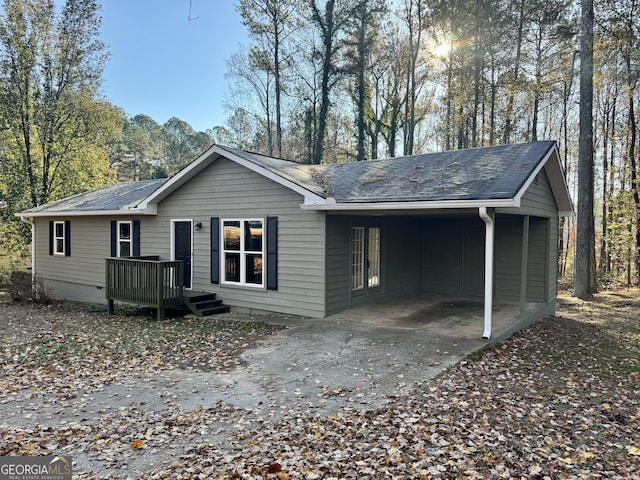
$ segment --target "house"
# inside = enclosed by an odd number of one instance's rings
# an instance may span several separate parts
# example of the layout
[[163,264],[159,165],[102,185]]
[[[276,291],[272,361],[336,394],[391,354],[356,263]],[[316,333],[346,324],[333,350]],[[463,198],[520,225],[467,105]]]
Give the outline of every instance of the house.
[[105,302],[105,257],[146,257],[170,261],[180,260],[185,291],[215,292],[226,304],[239,311],[264,311],[318,318],[374,302],[387,302],[405,295],[423,292],[485,298],[484,338],[491,337],[492,302],[495,298],[534,303],[537,318],[554,313],[556,305],[559,216],[572,215],[572,208],[555,141],[541,141],[370,161],[320,165],[305,165],[214,145],[172,178],[115,185],[18,213],[33,223],[33,273],[52,288],[55,298],[97,302]]

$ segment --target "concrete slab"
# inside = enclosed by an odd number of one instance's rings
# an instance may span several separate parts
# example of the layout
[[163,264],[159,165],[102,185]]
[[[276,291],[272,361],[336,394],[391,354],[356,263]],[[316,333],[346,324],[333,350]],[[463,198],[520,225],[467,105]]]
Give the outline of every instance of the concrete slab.
[[[345,405],[376,407],[384,405],[416,381],[430,379],[451,365],[526,325],[520,321],[520,304],[513,302],[496,302],[494,306],[494,335],[491,341],[483,340],[483,305],[481,300],[425,294],[408,297],[393,303],[372,305],[342,312],[324,319],[304,319],[273,317],[259,317],[275,323],[283,323],[290,327],[261,342],[258,346],[244,352],[243,357],[246,366],[234,373],[238,388],[247,387],[246,393],[235,389],[233,398],[223,400],[246,408],[250,402],[264,402],[277,411],[302,403],[312,410],[325,414]],[[530,303],[526,308],[531,312],[540,306]]]

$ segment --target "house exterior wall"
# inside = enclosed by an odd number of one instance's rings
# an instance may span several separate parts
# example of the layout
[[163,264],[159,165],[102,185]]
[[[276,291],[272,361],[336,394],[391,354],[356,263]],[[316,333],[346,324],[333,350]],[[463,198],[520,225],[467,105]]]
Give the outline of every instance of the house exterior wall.
[[[420,291],[421,225],[419,220],[408,217],[370,217],[339,215],[328,215],[327,220],[327,269],[327,316],[343,310],[369,304],[382,302]],[[355,224],[381,228],[381,261],[382,265],[381,288],[378,292],[363,295],[353,294],[350,287],[351,265],[351,242],[352,228]]]
[[[469,267],[465,259],[465,252],[472,248],[484,248],[484,225],[481,220],[473,218],[464,219],[424,219],[423,224],[424,237],[423,248],[422,291],[430,293],[439,293],[453,295],[466,295],[465,286],[465,276]],[[522,265],[523,217],[512,215],[496,215],[495,223],[494,276],[494,295],[496,299],[513,300],[520,300],[520,293]],[[548,219],[530,216],[527,271],[527,302],[546,302],[548,293],[546,289],[548,274],[546,270],[548,255]],[[470,241],[479,241],[477,246],[464,245]],[[468,235],[468,233],[481,233],[481,235]],[[484,271],[483,265],[478,266]]]
[[[156,217],[143,218],[141,222],[141,255],[158,255],[168,260],[171,255],[171,220],[192,220],[194,224],[201,222],[203,229],[193,232],[193,290],[214,292],[228,305],[238,311],[267,311],[313,317],[323,317],[325,313],[325,241],[324,212],[301,211],[302,196],[229,160],[222,157],[159,203]],[[224,219],[262,219],[266,226],[266,216],[278,216],[278,290],[211,283],[211,236],[210,217]]]
[[[110,218],[99,216],[78,216],[68,217],[35,218],[34,223],[36,231],[35,239],[35,276],[44,282],[48,288],[52,289],[50,296],[55,299],[102,303],[105,302],[104,284],[105,280],[105,259],[111,255]],[[70,221],[70,256],[53,255],[49,255],[49,221]],[[133,220],[133,217],[119,217],[118,220]]]
[[[522,249],[524,221],[524,216],[501,215],[496,217],[496,230],[494,263],[495,285],[495,297],[499,299],[520,300],[521,294],[522,272]],[[529,217],[529,232],[527,258],[526,301],[530,302],[543,303],[547,302],[547,283],[549,276],[547,269],[548,255],[548,219],[539,217]]]
[[484,232],[484,222],[478,217],[456,219],[438,218],[427,218],[423,220],[422,269],[421,287],[423,292],[434,293],[439,293],[451,295],[464,295],[464,278],[465,270],[464,260],[465,238],[465,232]]
[[[557,293],[558,271],[558,247],[559,223],[557,207],[546,171],[542,168],[521,199],[521,208],[514,208],[496,209],[496,214],[503,213],[521,215],[531,215],[530,232],[530,246],[527,283],[528,291],[533,297],[528,296],[527,301],[545,301],[549,306],[548,313],[554,313]],[[540,260],[540,255],[544,255],[545,262],[543,266]],[[539,284],[540,278],[545,278],[545,285]],[[534,253],[530,250],[534,248]]]

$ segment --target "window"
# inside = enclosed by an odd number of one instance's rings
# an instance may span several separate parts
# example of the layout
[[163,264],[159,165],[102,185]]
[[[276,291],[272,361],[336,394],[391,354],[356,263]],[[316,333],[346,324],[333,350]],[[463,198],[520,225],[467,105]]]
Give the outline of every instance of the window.
[[239,220],[223,220],[222,224],[223,228],[222,232],[224,271],[223,283],[253,286],[264,286],[263,268],[264,248],[264,234],[263,223],[262,219],[252,220],[237,219]]
[[54,255],[65,255],[65,231],[64,222],[60,221],[56,221],[54,224]]
[[120,221],[114,220],[111,221],[111,236],[110,247],[111,257],[140,257],[140,219]]
[[127,221],[125,222],[118,222],[117,254],[118,257],[132,257],[132,229],[131,222]]

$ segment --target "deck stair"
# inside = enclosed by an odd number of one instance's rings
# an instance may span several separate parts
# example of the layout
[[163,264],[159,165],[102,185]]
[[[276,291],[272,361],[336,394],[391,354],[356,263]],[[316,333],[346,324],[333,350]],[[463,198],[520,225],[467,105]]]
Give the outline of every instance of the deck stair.
[[215,293],[191,291],[184,291],[184,303],[193,314],[199,317],[224,313],[228,313],[231,307],[223,305],[223,301],[217,298]]

